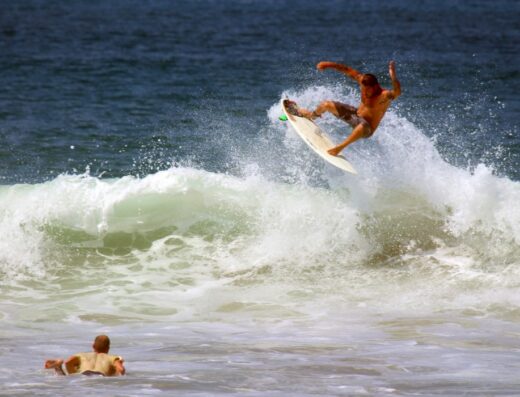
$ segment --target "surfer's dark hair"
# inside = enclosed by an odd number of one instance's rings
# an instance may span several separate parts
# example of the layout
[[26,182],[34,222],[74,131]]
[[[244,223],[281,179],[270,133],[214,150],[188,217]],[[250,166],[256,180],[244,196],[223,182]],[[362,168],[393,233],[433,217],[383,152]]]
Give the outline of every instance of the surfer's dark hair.
[[377,79],[375,75],[371,74],[364,74],[361,80],[362,85],[367,86],[371,86],[369,87],[375,86],[379,84]]
[[110,340],[108,336],[104,335],[99,335],[95,338],[94,342],[93,347],[96,352],[101,353],[108,353],[108,352],[110,348]]

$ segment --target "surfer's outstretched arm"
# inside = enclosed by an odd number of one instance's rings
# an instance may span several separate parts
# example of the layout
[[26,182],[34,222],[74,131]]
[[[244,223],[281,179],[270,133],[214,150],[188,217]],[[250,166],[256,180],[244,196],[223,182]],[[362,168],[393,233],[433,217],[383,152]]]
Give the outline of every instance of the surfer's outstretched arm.
[[389,64],[389,74],[392,81],[392,90],[389,91],[391,99],[394,99],[401,95],[401,88],[400,83],[397,78],[396,76],[395,67],[395,61],[391,60]]
[[48,369],[54,369],[56,374],[61,375],[66,375],[62,368],[63,362],[65,362],[61,359],[50,359],[45,362],[45,368]]
[[122,358],[118,358],[120,359],[115,360],[114,365],[115,371],[117,375],[125,375],[126,371],[125,367],[124,366],[124,362]]
[[356,70],[346,65],[341,64],[333,62],[326,61],[322,61],[317,64],[317,70],[323,70],[329,68],[334,69],[346,75],[359,83],[364,75]]
[[[57,375],[62,375],[71,374],[77,372],[80,364],[80,358],[77,356],[71,356],[70,358],[64,361],[63,359],[53,359],[45,361],[45,369],[54,369]],[[67,372],[64,371],[64,367],[65,368]]]

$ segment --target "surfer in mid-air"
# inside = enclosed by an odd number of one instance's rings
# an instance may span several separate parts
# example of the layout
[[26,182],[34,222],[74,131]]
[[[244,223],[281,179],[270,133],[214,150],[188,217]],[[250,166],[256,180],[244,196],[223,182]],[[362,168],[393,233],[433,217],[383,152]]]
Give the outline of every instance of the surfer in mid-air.
[[313,112],[298,107],[296,111],[302,116],[312,120],[316,119],[326,112],[332,113],[336,117],[344,121],[353,127],[353,131],[347,139],[338,145],[328,150],[329,154],[336,156],[346,147],[361,138],[368,138],[373,135],[389,106],[392,100],[396,99],[401,93],[400,83],[397,79],[395,69],[395,62],[390,60],[389,67],[389,74],[392,81],[392,89],[389,90],[381,88],[375,75],[362,73],[348,66],[333,62],[324,61],[317,64],[317,70],[322,70],[331,68],[343,73],[359,83],[361,91],[361,102],[358,108],[353,106],[334,101],[328,100],[321,102]]

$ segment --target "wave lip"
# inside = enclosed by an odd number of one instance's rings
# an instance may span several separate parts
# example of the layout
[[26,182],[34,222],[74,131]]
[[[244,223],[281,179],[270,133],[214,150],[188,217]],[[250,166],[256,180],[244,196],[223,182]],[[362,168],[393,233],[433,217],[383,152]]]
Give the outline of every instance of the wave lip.
[[[281,175],[272,175],[273,165],[253,161],[244,164],[242,177],[220,174],[187,167],[176,167],[141,178],[127,177],[105,180],[86,175],[62,175],[44,184],[0,186],[0,271],[4,280],[12,281],[21,277],[49,279],[76,272],[79,284],[103,270],[124,285],[143,279],[142,285],[166,291],[168,286],[193,291],[194,300],[203,296],[207,288],[221,290],[249,285],[259,288],[275,285],[298,296],[338,296],[346,302],[377,301],[386,296],[389,306],[403,307],[405,300],[459,305],[466,290],[474,291],[472,297],[483,296],[487,287],[502,290],[498,303],[512,302],[511,288],[519,283],[520,188],[517,182],[496,176],[483,164],[472,172],[454,167],[443,160],[432,141],[410,122],[391,110],[373,138],[349,147],[348,156],[360,171],[359,177],[351,177],[329,167],[315,167],[313,154],[277,120],[278,103],[267,112],[272,123],[266,131],[267,137],[283,137],[284,156],[270,160],[283,164]],[[325,88],[290,94],[305,107],[333,95],[346,102],[352,99],[350,94]],[[332,118],[324,118],[325,128],[338,139],[345,127]],[[297,177],[309,169],[298,166],[307,162],[319,178]],[[425,282],[433,287],[416,292],[417,285]],[[296,178],[285,178],[287,169],[291,169]],[[491,306],[494,298],[487,296]]]

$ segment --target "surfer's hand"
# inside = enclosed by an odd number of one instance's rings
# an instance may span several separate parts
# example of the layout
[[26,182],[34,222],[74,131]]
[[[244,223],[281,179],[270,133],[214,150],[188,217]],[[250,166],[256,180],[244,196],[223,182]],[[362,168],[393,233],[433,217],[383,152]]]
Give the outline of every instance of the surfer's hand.
[[395,61],[391,60],[389,63],[389,74],[392,79],[394,79],[396,78],[395,65]]
[[330,67],[335,63],[327,61],[321,61],[323,62],[319,62],[316,67],[317,67],[318,70],[323,70]]

